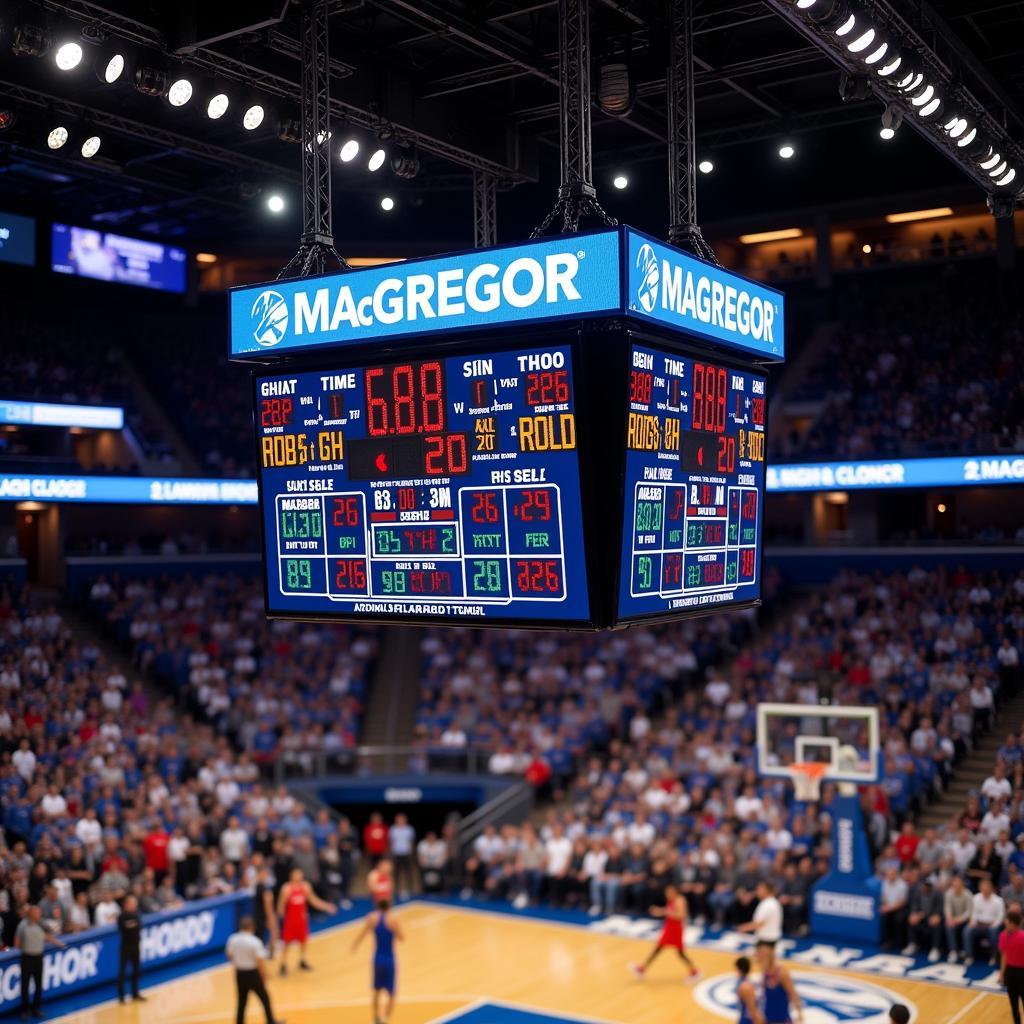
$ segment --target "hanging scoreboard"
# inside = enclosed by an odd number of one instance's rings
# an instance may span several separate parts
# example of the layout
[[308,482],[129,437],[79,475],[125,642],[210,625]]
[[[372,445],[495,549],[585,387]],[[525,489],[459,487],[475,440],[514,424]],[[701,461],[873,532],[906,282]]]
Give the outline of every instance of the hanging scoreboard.
[[624,227],[318,277],[235,289],[231,292],[231,358],[254,364],[253,395],[268,616],[307,619],[584,629],[615,627],[749,606],[760,601],[768,383],[762,365],[784,356],[784,312],[781,294]]
[[583,538],[571,351],[567,345],[523,350],[370,364],[256,378],[257,428],[269,612],[281,614],[523,620],[551,623],[589,622],[590,616]]
[[636,342],[630,346],[621,553],[617,617],[621,620],[754,601],[760,598],[760,572],[765,473],[766,378],[761,374],[735,369],[716,360]]

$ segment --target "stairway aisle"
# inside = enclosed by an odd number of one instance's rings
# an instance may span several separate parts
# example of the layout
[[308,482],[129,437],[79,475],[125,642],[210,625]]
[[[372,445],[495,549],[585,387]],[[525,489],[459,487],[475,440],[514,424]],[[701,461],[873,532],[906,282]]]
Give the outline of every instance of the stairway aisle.
[[941,827],[962,811],[968,792],[980,789],[981,784],[992,772],[998,748],[1002,745],[1008,732],[1019,731],[1024,720],[1024,693],[1020,693],[1008,701],[997,713],[993,731],[981,739],[970,754],[958,765],[950,786],[939,801],[929,806],[918,818],[919,828]]
[[[369,690],[363,728],[362,745],[376,747],[404,747],[412,744],[420,664],[420,644],[424,630],[409,627],[383,627],[381,635],[380,656]],[[373,757],[373,768],[378,771],[403,771],[406,767],[407,758],[394,759],[389,756],[383,755]]]

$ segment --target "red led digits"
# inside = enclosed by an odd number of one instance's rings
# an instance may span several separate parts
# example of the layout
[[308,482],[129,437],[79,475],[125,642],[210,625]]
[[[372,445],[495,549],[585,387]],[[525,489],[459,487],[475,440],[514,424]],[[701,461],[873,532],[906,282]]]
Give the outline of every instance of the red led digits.
[[360,522],[360,507],[358,498],[354,496],[333,498],[333,525],[338,528],[345,527],[357,527]]
[[568,371],[563,370],[555,371],[531,372],[527,374],[527,384],[526,395],[528,406],[546,405],[569,402],[570,393],[568,379]]
[[480,524],[492,524],[498,522],[500,514],[496,499],[496,493],[492,491],[475,492],[471,513],[472,522]]
[[457,434],[429,436],[425,438],[427,449],[425,459],[425,471],[428,476],[449,476],[465,473],[468,469],[468,454],[466,434]]
[[367,582],[365,564],[362,559],[337,559],[334,564],[335,574],[334,579],[335,589],[340,592],[366,592]]
[[438,361],[419,364],[402,364],[392,367],[370,367],[365,372],[368,431],[371,438],[392,434],[407,434],[445,431],[445,401],[443,371]]
[[287,426],[291,421],[293,403],[290,397],[262,399],[261,404],[261,427],[268,427]]
[[522,500],[513,505],[513,516],[525,522],[549,522],[551,518],[551,492],[547,489],[524,489],[521,493]]
[[557,593],[561,588],[561,572],[559,560],[529,559],[518,559],[513,562],[516,578],[516,585],[519,591],[525,593]]
[[720,433],[725,432],[727,392],[728,388],[727,373],[725,369],[695,362],[693,372],[692,429]]

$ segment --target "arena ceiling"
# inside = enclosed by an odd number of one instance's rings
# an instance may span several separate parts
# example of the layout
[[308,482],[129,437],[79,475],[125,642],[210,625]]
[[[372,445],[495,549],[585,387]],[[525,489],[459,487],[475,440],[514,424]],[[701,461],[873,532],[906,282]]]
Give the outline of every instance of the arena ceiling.
[[[263,246],[291,242],[297,233],[299,146],[278,138],[278,122],[298,115],[299,8],[282,0],[211,4],[200,0],[34,0],[0,16],[0,107],[15,112],[16,122],[0,135],[0,189],[6,204],[82,222],[203,242],[226,239]],[[471,180],[475,168],[499,179],[498,236],[520,237],[547,211],[558,183],[557,0],[332,0],[331,11],[333,130],[339,144],[351,135],[361,141],[361,156],[334,171],[335,229],[340,241],[409,241],[463,244],[471,234]],[[696,1],[695,44],[699,151],[716,165],[700,182],[701,219],[705,221],[965,184],[957,168],[908,130],[886,144],[878,136],[881,107],[876,100],[841,100],[838,70],[829,58],[760,2]],[[667,220],[665,72],[668,32],[664,0],[591,0],[594,88],[603,64],[625,61],[636,93],[632,112],[616,119],[593,107],[595,178],[604,205],[621,219],[662,234]],[[1024,4],[1018,0],[893,0],[895,6],[958,68],[975,94],[993,106],[1016,139],[1024,135]],[[150,66],[194,82],[194,98],[181,109],[123,83],[103,84],[92,70],[112,48],[124,49],[130,67]],[[412,180],[366,170],[364,159],[382,136],[386,147],[415,150],[420,172]],[[76,144],[49,151],[46,132],[66,121],[76,136],[95,131],[104,143],[93,160],[83,160]],[[53,44],[45,56],[16,56],[11,49],[17,27],[29,23],[45,29]],[[80,41],[85,59],[70,73],[57,70],[53,53],[64,40]],[[232,98],[228,116],[214,122],[205,115],[206,98],[221,89]],[[253,101],[267,108],[263,124],[252,132],[241,128],[240,111]],[[262,199],[276,189],[292,200],[284,216],[268,218]],[[394,214],[383,216],[378,201],[385,192],[397,199]],[[797,149],[793,160],[781,161],[776,150],[786,140]],[[631,187],[615,192],[610,179],[621,171]]]

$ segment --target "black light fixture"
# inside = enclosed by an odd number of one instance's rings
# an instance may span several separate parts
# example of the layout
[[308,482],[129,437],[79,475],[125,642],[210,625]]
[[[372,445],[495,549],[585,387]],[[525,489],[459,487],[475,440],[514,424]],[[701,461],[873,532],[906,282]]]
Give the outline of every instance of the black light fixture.
[[13,127],[17,120],[17,112],[11,108],[0,108],[0,132],[5,131]]
[[636,91],[628,65],[624,60],[604,62],[599,69],[598,104],[604,114],[616,117],[628,116],[632,110],[636,99]]
[[168,74],[165,70],[151,66],[143,65],[136,68],[134,76],[134,85],[137,91],[144,95],[162,98],[167,94],[170,83]]
[[395,150],[391,157],[391,167],[394,174],[400,178],[413,179],[418,175],[420,168],[420,163],[414,147],[404,146]]
[[11,49],[15,56],[24,56],[41,57],[46,55],[52,47],[52,37],[46,28],[38,25],[23,22],[14,26]]
[[297,144],[301,143],[302,137],[302,123],[300,118],[293,113],[292,115],[279,118],[277,122],[277,136],[281,141],[292,144]]

